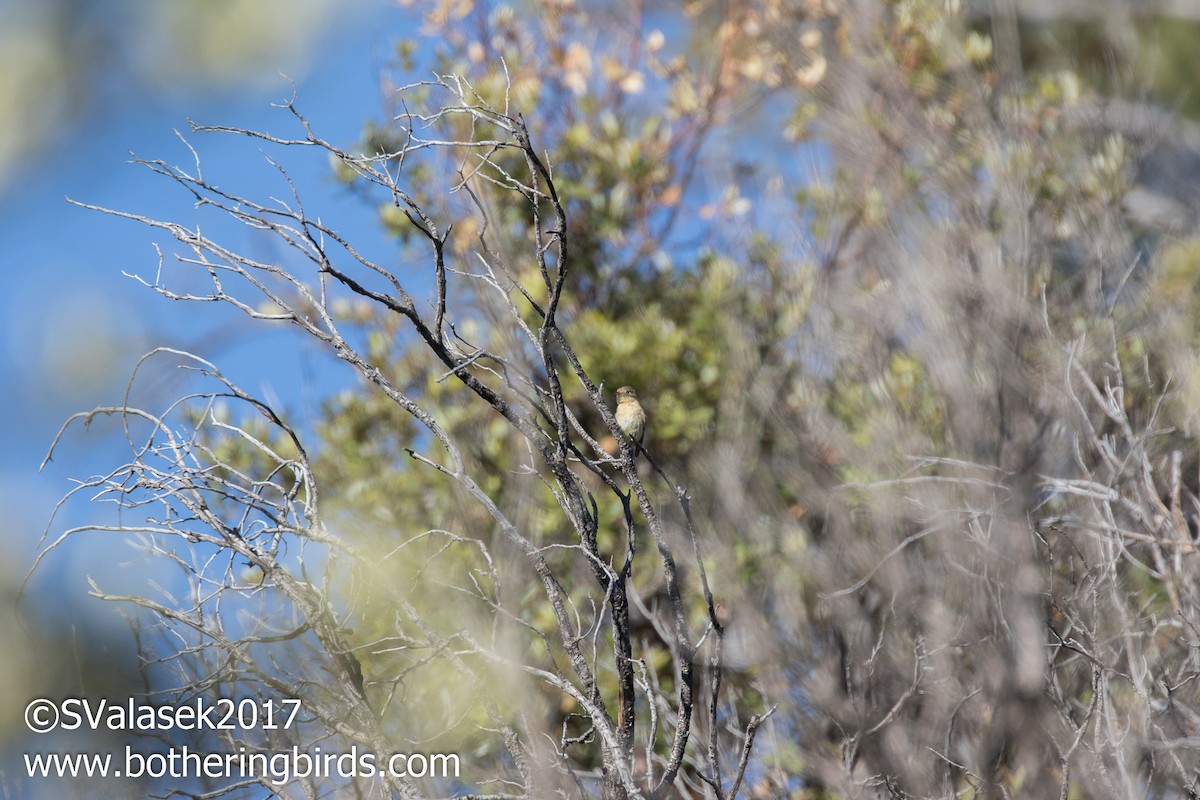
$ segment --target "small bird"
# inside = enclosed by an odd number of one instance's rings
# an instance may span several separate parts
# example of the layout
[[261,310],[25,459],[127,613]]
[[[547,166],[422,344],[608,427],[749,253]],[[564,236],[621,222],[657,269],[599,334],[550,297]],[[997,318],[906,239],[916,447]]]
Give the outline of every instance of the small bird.
[[640,452],[646,429],[646,414],[638,400],[634,389],[629,386],[622,386],[616,390],[617,405],[615,413],[615,418],[618,425],[634,446],[635,457]]

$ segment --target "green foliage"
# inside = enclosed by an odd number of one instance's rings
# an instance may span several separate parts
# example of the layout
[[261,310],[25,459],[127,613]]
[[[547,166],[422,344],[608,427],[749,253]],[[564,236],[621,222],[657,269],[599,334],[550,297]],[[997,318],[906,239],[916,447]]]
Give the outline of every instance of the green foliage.
[[[647,450],[694,498],[704,567],[733,611],[740,658],[722,679],[738,715],[787,706],[754,779],[771,796],[837,797],[876,781],[907,797],[951,789],[967,797],[989,780],[1015,796],[1060,767],[1042,758],[1084,732],[1094,689],[1083,667],[1057,669],[1044,619],[1072,615],[1072,635],[1121,640],[1088,588],[1103,582],[1140,613],[1165,618],[1181,603],[1155,539],[1167,534],[1139,529],[1121,552],[1137,554],[1099,575],[1095,540],[1168,517],[1154,485],[1169,454],[1194,451],[1200,258],[1194,239],[1161,247],[1147,276],[1128,277],[1139,254],[1121,205],[1133,185],[1138,149],[1118,132],[1069,125],[1070,112],[1096,100],[1096,88],[1070,63],[1014,77],[995,38],[933,0],[866,3],[862,15],[839,12],[837,3],[688,4],[658,30],[637,23],[597,38],[604,7],[546,0],[517,9],[445,2],[430,11],[439,71],[463,74],[480,102],[524,118],[567,213],[566,290],[556,312],[576,354],[610,401],[616,386],[634,385],[649,415]],[[380,392],[354,389],[329,399],[317,431],[324,521],[360,550],[368,567],[344,577],[344,602],[371,693],[392,731],[478,753],[499,754],[480,695],[506,720],[545,719],[545,730],[579,732],[578,701],[556,687],[451,652],[457,642],[486,641],[517,663],[560,675],[567,653],[538,576],[496,531],[493,516],[431,463],[447,463],[433,436]],[[468,146],[398,154],[443,102],[433,87],[418,88],[389,122],[367,125],[358,150],[383,157],[448,238],[449,298],[471,309],[451,332],[480,380],[546,404],[545,370],[507,311],[536,331],[548,296],[530,245],[538,239],[513,182],[530,180],[523,150],[501,147],[485,162]],[[596,602],[595,581],[531,444],[436,361],[393,313],[354,302],[335,308],[338,324],[361,338],[388,381],[432,410],[481,489],[546,556],[574,609]],[[588,436],[567,434],[576,458],[599,458],[616,443],[563,354],[552,349],[567,406]],[[429,243],[393,197],[376,197],[360,174],[338,167],[334,177],[363,192],[405,259],[428,272]],[[600,554],[619,567],[627,534],[621,496],[582,470],[577,478],[598,510]],[[667,694],[677,687],[661,631],[648,623],[637,655]],[[486,120],[439,115],[441,141],[491,140]],[[1089,502],[1108,497],[1108,484],[1156,508],[1113,520]],[[649,599],[661,590],[641,541],[631,581]],[[568,748],[574,766],[594,768],[600,749],[585,737]],[[595,665],[603,698],[616,696],[616,675],[607,656]],[[421,49],[410,40],[397,45],[397,69],[407,73]],[[461,692],[443,692],[446,669],[476,678]],[[672,541],[690,551],[682,519],[664,512]],[[588,631],[597,653],[612,653],[610,630]],[[449,646],[431,653],[421,625],[441,631]],[[1029,686],[1021,648],[1031,647],[1039,673]],[[1132,688],[1109,696],[1123,710],[1140,702]],[[686,621],[704,630],[709,611],[697,602]],[[1182,380],[1189,391],[1164,401],[1168,379]],[[660,730],[649,751],[665,757],[671,746]],[[1195,492],[1196,457],[1187,456],[1187,492]],[[815,176],[784,166],[816,158]],[[250,471],[253,452],[225,454]],[[1124,471],[1138,455],[1140,489]],[[961,738],[953,752],[939,753],[950,732]],[[549,198],[538,198],[541,222],[551,218]],[[503,278],[477,280],[485,265]]]

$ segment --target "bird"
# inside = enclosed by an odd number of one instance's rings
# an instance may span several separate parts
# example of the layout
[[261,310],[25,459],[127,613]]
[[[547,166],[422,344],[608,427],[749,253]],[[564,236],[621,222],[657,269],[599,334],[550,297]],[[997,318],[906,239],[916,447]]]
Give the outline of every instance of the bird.
[[634,446],[634,452],[635,456],[640,452],[647,425],[646,413],[638,400],[635,390],[629,386],[622,386],[616,390],[617,405],[615,415],[616,423]]

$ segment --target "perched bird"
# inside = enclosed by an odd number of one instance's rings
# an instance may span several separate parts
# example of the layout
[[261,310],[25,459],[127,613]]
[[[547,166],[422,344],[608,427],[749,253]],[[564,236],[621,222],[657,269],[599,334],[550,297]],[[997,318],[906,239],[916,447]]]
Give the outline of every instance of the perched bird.
[[616,422],[634,446],[635,457],[640,451],[646,430],[646,414],[638,400],[634,389],[629,386],[622,386],[616,390],[617,405],[615,415]]

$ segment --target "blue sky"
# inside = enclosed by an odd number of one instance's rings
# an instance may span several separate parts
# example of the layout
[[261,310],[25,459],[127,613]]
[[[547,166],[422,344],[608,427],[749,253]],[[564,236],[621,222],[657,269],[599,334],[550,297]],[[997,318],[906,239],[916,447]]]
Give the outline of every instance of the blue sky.
[[[174,131],[187,132],[188,121],[292,132],[288,113],[270,106],[292,95],[285,73],[295,80],[299,105],[325,138],[346,146],[354,142],[363,123],[381,110],[379,72],[398,36],[409,32],[413,19],[390,3],[361,3],[298,52],[256,65],[254,75],[171,87],[113,86],[128,76],[117,70],[92,82],[104,99],[67,119],[0,189],[0,242],[4,242],[0,361],[5,387],[0,400],[5,446],[0,449],[0,506],[6,511],[0,529],[9,579],[22,577],[34,560],[41,534],[56,502],[78,478],[121,463],[122,445],[113,426],[72,430],[54,462],[39,474],[38,467],[60,425],[72,413],[119,402],[137,358],[161,344],[188,349],[215,361],[249,389],[280,399],[284,407],[302,414],[314,412],[325,390],[348,376],[286,331],[272,332],[213,306],[170,303],[122,274],[129,271],[152,279],[157,261],[152,242],[169,245],[162,232],[70,205],[65,198],[186,222],[194,215],[187,197],[168,182],[128,163],[130,153],[190,165],[191,156]],[[188,136],[202,155],[206,172],[249,194],[282,194],[258,144],[236,136]],[[308,205],[342,216],[347,233],[381,242],[374,213],[327,177],[324,157],[297,152],[287,166],[306,192]],[[121,569],[122,558],[94,558],[112,542],[79,540],[50,561],[34,587],[56,586],[52,601],[74,606],[84,598],[83,573]],[[52,528],[56,532],[96,511],[75,503]],[[159,387],[169,394],[174,378]]]

